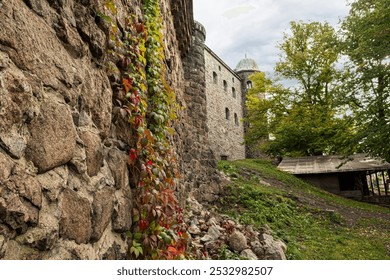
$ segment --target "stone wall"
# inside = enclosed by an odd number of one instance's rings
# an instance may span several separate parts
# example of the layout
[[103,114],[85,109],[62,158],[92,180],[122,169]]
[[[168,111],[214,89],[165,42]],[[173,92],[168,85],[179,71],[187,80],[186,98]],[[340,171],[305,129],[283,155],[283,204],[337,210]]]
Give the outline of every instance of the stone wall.
[[219,57],[206,47],[205,52],[205,62],[206,72],[205,74],[208,118],[207,122],[209,129],[209,136],[211,147],[218,159],[226,159],[233,160],[245,158],[245,148],[243,144],[244,140],[244,128],[242,120],[243,116],[243,102],[244,94],[242,94],[241,82],[240,77],[236,75],[234,71],[227,66]]
[[[121,259],[126,257],[127,245],[123,234],[131,228],[132,193],[128,183],[131,178],[127,168],[128,146],[131,137],[126,120],[121,119],[117,109],[112,102],[112,85],[107,75],[106,62],[108,26],[97,14],[103,9],[103,1],[95,0],[78,1],[74,0],[53,1],[43,0],[8,0],[0,3],[0,259]],[[180,112],[176,127],[176,134],[172,140],[177,152],[181,170],[192,169],[184,175],[178,190],[184,198],[190,187],[204,187],[216,163],[208,160],[210,153],[202,144],[190,144],[199,140],[206,127],[188,119],[193,117],[191,111],[198,109],[197,105],[186,104],[192,101],[184,91],[184,73],[181,57],[185,55],[180,51],[171,11],[170,1],[161,1],[164,18],[164,33],[168,81],[176,93],[180,105],[186,109]],[[125,17],[131,12],[142,20],[143,16],[139,0],[123,1],[117,0],[117,25],[123,29]],[[194,161],[190,157],[194,153],[201,155]],[[202,174],[204,166],[210,166],[208,173]],[[204,176],[200,181],[195,178]]]

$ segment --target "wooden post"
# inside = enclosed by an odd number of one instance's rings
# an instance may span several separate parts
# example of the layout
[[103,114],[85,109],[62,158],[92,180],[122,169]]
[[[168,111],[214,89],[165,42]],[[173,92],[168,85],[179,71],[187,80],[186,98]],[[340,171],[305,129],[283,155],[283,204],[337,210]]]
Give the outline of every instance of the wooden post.
[[383,185],[385,188],[385,195],[387,196],[388,195],[387,190],[387,186],[385,174],[385,171],[382,170]]
[[370,184],[372,192],[373,197],[375,194],[375,193],[373,185],[372,177],[372,173],[370,171],[369,175],[370,179]]
[[375,172],[376,181],[379,194],[380,197],[381,195],[379,183],[377,172]]

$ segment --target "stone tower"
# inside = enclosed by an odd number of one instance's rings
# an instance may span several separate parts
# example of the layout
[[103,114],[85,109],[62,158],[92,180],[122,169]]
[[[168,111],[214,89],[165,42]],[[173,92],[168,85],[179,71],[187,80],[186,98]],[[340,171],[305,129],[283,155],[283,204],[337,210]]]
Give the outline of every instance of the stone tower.
[[[236,74],[241,78],[241,87],[242,99],[243,117],[246,118],[247,114],[247,110],[245,104],[246,100],[246,96],[249,89],[253,87],[252,82],[249,78],[253,73],[259,72],[259,69],[255,60],[251,58],[247,58],[246,54],[244,59],[240,60],[235,69]],[[252,148],[248,146],[245,146],[245,158],[251,158],[255,157],[255,155]],[[247,132],[249,123],[244,122],[244,136]]]
[[206,30],[201,24],[195,21],[192,27],[192,40],[188,55],[183,60],[185,83],[185,92],[184,97],[186,105],[186,111],[187,115],[186,126],[183,132],[185,135],[183,160],[184,164],[183,173],[186,184],[186,189],[190,190],[193,196],[200,201],[212,202],[217,199],[217,195],[219,192],[219,176],[217,170],[217,163],[215,155],[210,146],[207,121],[207,109],[205,73],[205,46]]

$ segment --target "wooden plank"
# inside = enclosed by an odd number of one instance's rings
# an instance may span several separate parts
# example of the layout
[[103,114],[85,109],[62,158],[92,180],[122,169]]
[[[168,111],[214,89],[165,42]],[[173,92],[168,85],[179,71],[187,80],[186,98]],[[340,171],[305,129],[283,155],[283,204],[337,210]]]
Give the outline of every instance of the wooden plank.
[[369,172],[370,181],[370,185],[372,190],[372,195],[375,195],[375,193],[373,185],[372,176],[371,172]]
[[385,171],[380,172],[382,173],[383,182],[385,191],[385,195],[387,196],[388,195],[388,191],[386,179],[384,172]]
[[379,196],[381,196],[380,188],[379,183],[377,172],[375,172],[376,182],[378,190]]

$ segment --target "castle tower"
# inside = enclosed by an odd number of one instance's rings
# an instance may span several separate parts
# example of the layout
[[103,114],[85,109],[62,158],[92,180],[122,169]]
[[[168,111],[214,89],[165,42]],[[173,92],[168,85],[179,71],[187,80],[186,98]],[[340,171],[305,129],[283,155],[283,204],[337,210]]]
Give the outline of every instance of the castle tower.
[[[186,184],[185,188],[192,193],[198,201],[203,201],[212,202],[217,199],[219,177],[217,170],[217,162],[209,140],[209,130],[207,120],[208,116],[206,99],[205,56],[205,48],[206,30],[201,24],[195,21],[192,27],[192,39],[188,54],[183,60],[185,83],[184,97],[185,101],[186,125],[181,132],[185,139],[184,143],[183,166],[182,170],[184,174]],[[192,171],[197,169],[197,173]]]
[[[257,72],[260,72],[257,64],[255,60],[251,58],[248,58],[245,54],[245,58],[239,61],[235,69],[236,74],[241,78],[241,88],[242,98],[241,96],[243,112],[243,117],[246,118],[247,114],[247,110],[245,105],[247,92],[253,86],[252,82],[249,78],[251,75]],[[252,148],[246,145],[245,148],[245,158],[251,158],[256,157]],[[249,124],[244,121],[244,136],[247,132]]]

